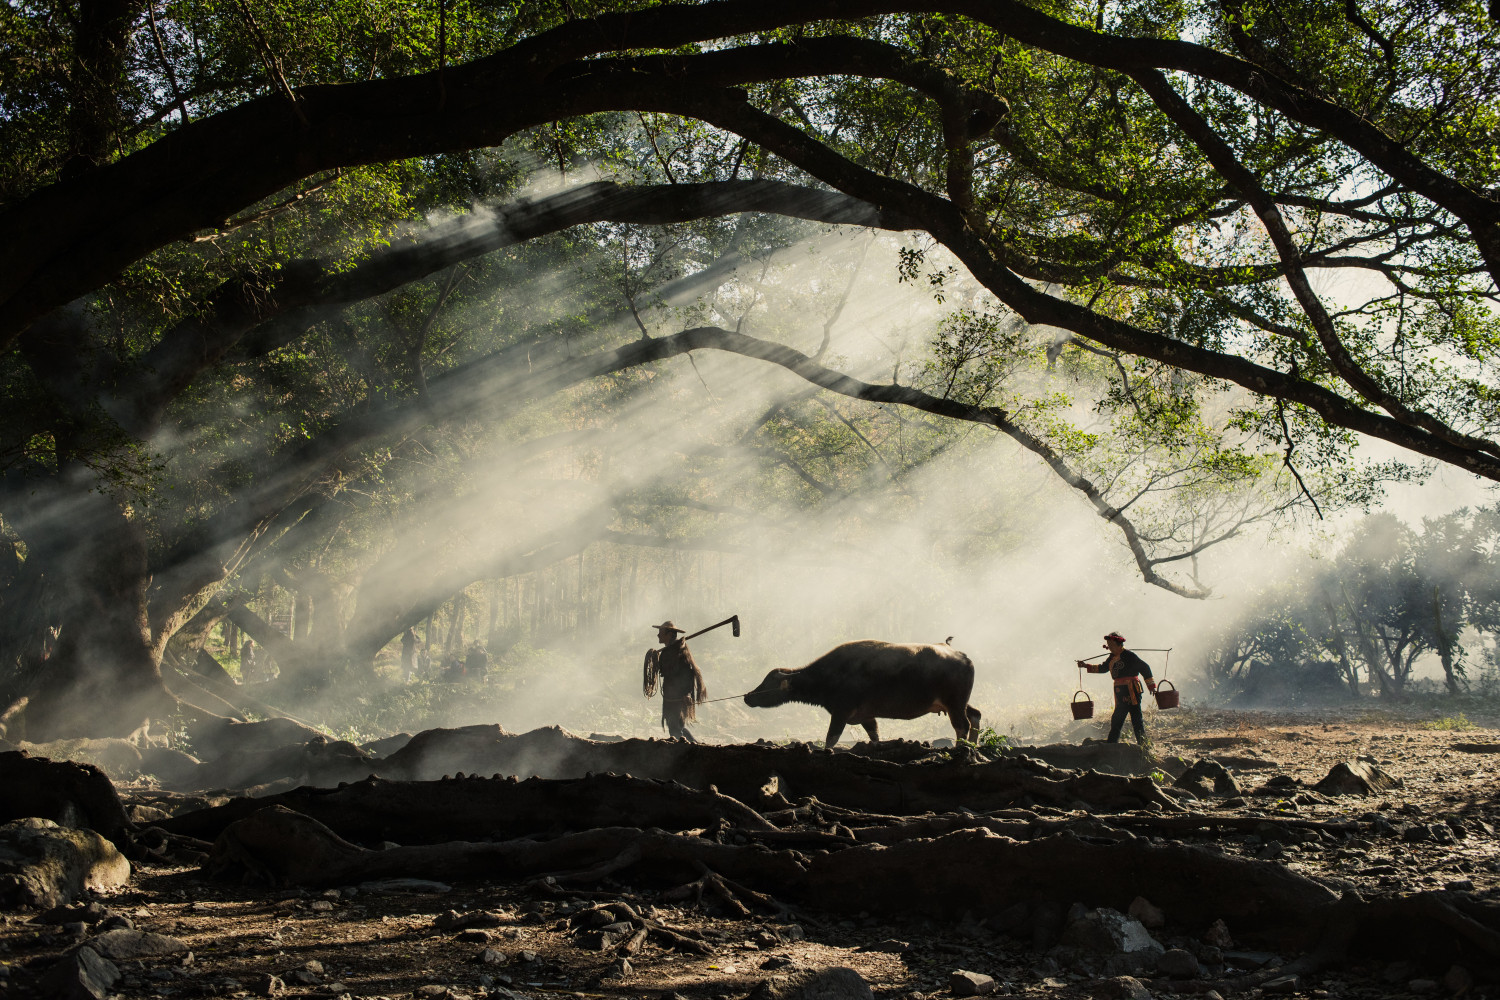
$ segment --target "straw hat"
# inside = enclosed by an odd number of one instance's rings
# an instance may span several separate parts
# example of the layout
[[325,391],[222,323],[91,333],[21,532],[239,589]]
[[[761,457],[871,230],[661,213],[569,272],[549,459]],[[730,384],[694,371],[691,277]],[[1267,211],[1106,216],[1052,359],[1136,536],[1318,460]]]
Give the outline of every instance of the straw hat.
[[672,621],[668,620],[663,623],[651,627],[659,631],[669,631],[681,634],[685,634],[686,630],[676,627]]

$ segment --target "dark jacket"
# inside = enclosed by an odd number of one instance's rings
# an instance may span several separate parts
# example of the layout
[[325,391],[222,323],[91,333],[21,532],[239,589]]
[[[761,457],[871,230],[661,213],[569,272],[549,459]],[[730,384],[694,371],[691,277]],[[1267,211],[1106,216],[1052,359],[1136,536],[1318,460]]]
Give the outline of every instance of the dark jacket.
[[1110,669],[1110,674],[1113,680],[1120,680],[1137,677],[1143,677],[1149,680],[1153,677],[1150,666],[1134,652],[1127,649],[1122,651],[1119,658]]

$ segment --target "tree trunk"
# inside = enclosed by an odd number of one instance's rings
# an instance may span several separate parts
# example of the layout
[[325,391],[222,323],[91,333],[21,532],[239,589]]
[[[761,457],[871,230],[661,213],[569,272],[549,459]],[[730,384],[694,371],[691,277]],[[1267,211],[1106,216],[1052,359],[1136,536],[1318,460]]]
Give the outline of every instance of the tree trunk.
[[51,580],[55,601],[49,616],[58,629],[57,644],[38,675],[25,716],[27,738],[34,741],[86,736],[126,736],[142,728],[149,717],[166,715],[175,703],[163,684],[147,615],[147,544],[138,524],[129,518],[113,495],[94,489],[92,477],[70,490],[64,485],[32,522],[23,524],[30,560]]
[[292,637],[294,642],[301,642],[308,639],[311,629],[314,605],[313,598],[306,588],[300,588],[295,591],[293,610]]
[[1442,613],[1440,588],[1433,587],[1432,608],[1437,651],[1442,664],[1447,691],[1450,696],[1456,696],[1460,693],[1453,654],[1453,641],[1445,627]]

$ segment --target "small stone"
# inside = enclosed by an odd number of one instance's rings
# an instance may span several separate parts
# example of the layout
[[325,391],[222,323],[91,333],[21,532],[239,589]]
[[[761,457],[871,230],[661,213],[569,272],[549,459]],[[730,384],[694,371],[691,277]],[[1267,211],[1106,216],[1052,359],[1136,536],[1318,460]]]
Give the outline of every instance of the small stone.
[[461,931],[457,936],[457,940],[466,943],[488,943],[492,938],[491,933],[487,930],[476,928],[471,928]]
[[537,961],[538,955],[535,951],[529,950],[521,950],[518,954],[519,960],[526,963],[532,963]]
[[322,979],[316,974],[304,969],[295,970],[288,974],[287,978],[295,981],[303,985],[312,986],[317,986],[322,985]]
[[1474,976],[1463,966],[1453,965],[1445,974],[1441,984],[1452,993],[1462,993],[1471,989],[1475,982]]
[[910,951],[912,946],[909,942],[896,939],[886,939],[876,943],[859,947],[856,951],[874,953],[902,954]]
[[1465,878],[1446,882],[1444,888],[1450,891],[1471,891],[1475,888],[1472,880]]
[[286,989],[284,981],[278,976],[267,973],[260,973],[250,977],[250,988],[256,995],[264,997],[277,997],[284,993]]
[[97,951],[101,956],[116,961],[135,960],[147,958],[182,955],[188,952],[188,946],[184,941],[170,936],[130,929],[118,929],[99,934],[89,942],[89,946]]
[[1351,795],[1368,796],[1391,789],[1404,787],[1402,782],[1365,759],[1338,763],[1330,771],[1327,776],[1314,786],[1315,790],[1325,795]]
[[869,986],[855,970],[845,967],[832,967],[819,969],[802,969],[761,981],[749,995],[747,1000],[873,1000],[873,994]]
[[308,972],[318,976],[325,975],[325,969],[322,963],[317,960],[311,960],[303,964],[303,968]]
[[309,908],[315,912],[331,912],[334,908],[334,904],[327,900],[320,899],[311,903]]
[[1223,919],[1216,919],[1209,927],[1203,936],[1203,942],[1224,949],[1232,947],[1233,940]]
[[1163,911],[1141,896],[1137,896],[1132,902],[1127,912],[1129,916],[1137,920],[1148,929],[1158,929],[1165,926],[1166,920]]
[[1117,976],[1096,983],[1093,989],[1094,995],[1105,1000],[1153,1000],[1152,995],[1142,982],[1131,976]]
[[1261,984],[1262,992],[1269,994],[1288,994],[1300,992],[1303,988],[1301,979],[1294,975],[1275,977]]
[[1197,979],[1203,974],[1197,958],[1186,950],[1173,948],[1164,952],[1157,960],[1157,970],[1164,975],[1174,979]]
[[481,964],[488,965],[504,965],[508,963],[509,957],[505,952],[492,948],[484,948],[475,959]]
[[1419,978],[1410,980],[1407,984],[1407,989],[1414,993],[1424,994],[1437,992],[1439,985],[1438,981],[1431,979]]
[[985,996],[995,991],[996,981],[990,976],[965,970],[958,970],[950,974],[948,983],[950,991],[954,996],[968,997],[973,996]]
[[442,985],[431,984],[418,987],[412,993],[413,997],[420,998],[420,1000],[438,1000],[447,996],[449,992],[448,988]]
[[772,956],[763,961],[758,968],[764,971],[776,971],[794,967],[798,964],[793,960],[784,956]]

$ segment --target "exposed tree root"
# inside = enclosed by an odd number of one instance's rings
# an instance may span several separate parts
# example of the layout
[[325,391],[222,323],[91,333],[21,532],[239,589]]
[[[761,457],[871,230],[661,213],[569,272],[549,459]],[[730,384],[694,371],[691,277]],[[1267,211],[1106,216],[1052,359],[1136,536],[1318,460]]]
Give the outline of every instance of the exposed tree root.
[[368,843],[414,844],[547,834],[623,825],[683,830],[723,822],[745,830],[770,831],[776,828],[756,811],[728,796],[675,783],[617,775],[596,775],[584,778],[560,780],[471,777],[444,781],[404,782],[371,778],[335,789],[301,788],[265,798],[244,798],[160,822],[163,829],[208,840],[216,837],[229,825],[269,805],[281,805],[314,818],[342,836]]
[[627,902],[617,901],[589,908],[573,915],[569,922],[582,943],[601,951],[609,951],[629,957],[637,954],[648,941],[672,950],[703,955],[712,954],[713,948],[696,933],[668,926],[660,921],[640,913]]
[[660,740],[628,740],[617,743],[600,743],[576,738],[558,728],[544,728],[514,737],[487,726],[490,732],[437,730],[422,734],[378,765],[378,773],[389,778],[431,778],[460,771],[570,778],[604,771],[675,780],[699,789],[713,786],[742,802],[758,802],[769,777],[776,776],[779,793],[870,813],[909,814],[947,809],[957,801],[978,812],[1031,802],[1108,811],[1149,808],[1175,812],[1180,808],[1148,778],[1059,771],[1026,757],[973,764],[955,761],[910,766],[802,745],[783,747],[745,745],[715,746]]

